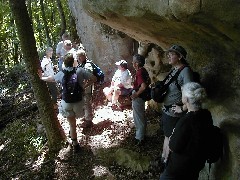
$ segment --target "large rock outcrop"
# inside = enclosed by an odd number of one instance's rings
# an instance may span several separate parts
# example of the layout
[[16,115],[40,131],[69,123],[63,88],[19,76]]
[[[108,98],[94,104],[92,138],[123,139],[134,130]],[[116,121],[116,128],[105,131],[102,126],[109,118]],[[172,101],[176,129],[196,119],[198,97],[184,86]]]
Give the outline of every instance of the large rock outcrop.
[[[212,176],[216,179],[240,179],[240,150],[239,136],[240,120],[240,93],[239,89],[240,81],[239,79],[240,73],[239,69],[240,65],[240,13],[239,15],[240,4],[238,0],[166,0],[153,0],[149,1],[141,0],[83,0],[79,1],[75,0],[69,0],[70,7],[77,21],[78,32],[91,58],[96,59],[106,68],[107,72],[111,72],[113,62],[120,58],[124,58],[129,61],[134,50],[133,39],[144,44],[153,45],[153,48],[148,52],[147,67],[152,76],[153,80],[161,78],[164,69],[163,67],[167,62],[163,51],[173,44],[179,44],[186,48],[188,52],[188,60],[192,68],[201,74],[202,81],[208,92],[209,98],[207,106],[212,113],[215,124],[220,126],[224,132],[226,139],[226,151],[222,161],[217,164]],[[102,31],[104,27],[114,33],[110,34]],[[207,176],[201,176],[202,179]]]

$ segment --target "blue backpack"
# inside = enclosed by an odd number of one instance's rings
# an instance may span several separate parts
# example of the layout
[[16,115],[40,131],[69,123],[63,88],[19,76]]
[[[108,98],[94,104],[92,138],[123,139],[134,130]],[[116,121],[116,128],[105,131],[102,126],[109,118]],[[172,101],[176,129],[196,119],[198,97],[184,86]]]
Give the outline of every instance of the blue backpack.
[[77,80],[77,78],[76,69],[72,70],[74,71],[69,71],[63,70],[64,76],[63,75],[62,86],[62,99],[67,103],[73,103],[81,101],[82,99],[83,88],[80,86]]
[[84,68],[84,66],[86,63],[90,63],[92,67],[93,71],[93,75],[97,77],[97,81],[99,84],[103,84],[104,82],[104,77],[105,77],[104,73],[101,69],[101,68],[91,61],[87,60],[85,64],[82,64],[78,66]]

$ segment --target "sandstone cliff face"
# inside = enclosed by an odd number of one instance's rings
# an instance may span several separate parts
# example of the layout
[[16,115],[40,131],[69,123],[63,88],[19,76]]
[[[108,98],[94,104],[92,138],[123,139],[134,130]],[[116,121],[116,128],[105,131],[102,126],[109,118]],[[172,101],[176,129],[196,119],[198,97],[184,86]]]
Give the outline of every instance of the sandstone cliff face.
[[113,29],[108,26],[95,21],[93,18],[86,14],[85,10],[83,9],[81,1],[75,0],[71,0],[69,5],[74,16],[75,16],[78,33],[85,48],[89,59],[91,59],[102,68],[105,73],[107,81],[110,80],[114,73],[117,68],[114,63],[122,59],[129,60],[132,58],[133,50],[133,39],[126,35],[118,31]]
[[[217,164],[214,173],[215,179],[239,179],[240,155],[239,149],[240,147],[239,139],[240,117],[239,107],[240,83],[239,79],[240,73],[239,69],[240,65],[240,16],[239,14],[240,4],[238,0],[162,0],[153,0],[149,1],[141,0],[79,0],[69,0],[70,7],[77,21],[78,31],[83,43],[87,50],[90,57],[97,60],[105,69],[111,77],[112,73],[111,69],[115,69],[114,63],[120,58],[124,58],[130,62],[133,49],[133,38],[143,44],[143,49],[138,50],[145,54],[146,44],[150,43],[154,44],[154,47],[149,53],[146,66],[154,80],[162,78],[162,73],[167,70],[164,66],[167,62],[163,52],[173,44],[179,44],[186,48],[188,52],[187,58],[192,68],[201,74],[202,81],[208,92],[209,98],[207,106],[212,113],[215,124],[220,126],[224,131],[226,138],[226,154],[221,163]],[[116,30],[112,30],[101,24],[106,24]],[[110,31],[115,33],[104,32],[104,27]]]

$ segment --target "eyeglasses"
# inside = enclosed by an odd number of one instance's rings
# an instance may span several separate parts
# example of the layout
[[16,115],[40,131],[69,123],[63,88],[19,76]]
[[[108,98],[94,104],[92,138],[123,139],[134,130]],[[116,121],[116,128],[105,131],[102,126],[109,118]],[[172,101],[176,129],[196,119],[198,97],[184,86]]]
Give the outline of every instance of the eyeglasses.
[[169,58],[174,56],[178,54],[174,52],[168,52],[168,54],[166,56]]

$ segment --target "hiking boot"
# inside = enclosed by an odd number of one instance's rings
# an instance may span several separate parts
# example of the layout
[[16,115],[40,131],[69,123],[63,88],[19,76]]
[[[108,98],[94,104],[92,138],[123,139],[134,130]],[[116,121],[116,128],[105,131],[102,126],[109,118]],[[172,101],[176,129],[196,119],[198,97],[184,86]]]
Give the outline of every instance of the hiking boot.
[[79,126],[82,128],[91,128],[93,126],[93,122],[92,121],[88,121],[86,120]]
[[75,145],[73,145],[73,153],[79,153],[81,150],[81,148],[79,144]]

